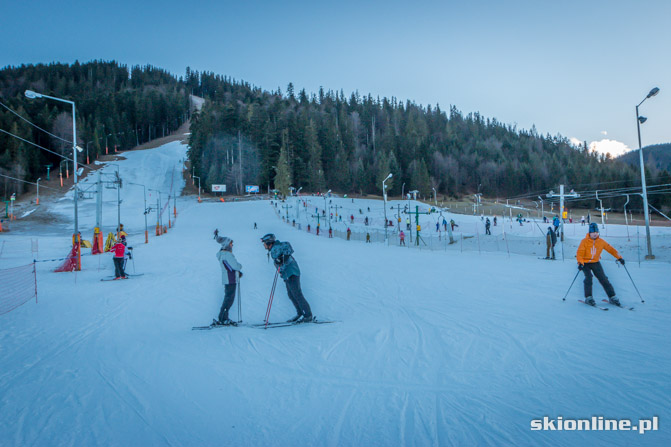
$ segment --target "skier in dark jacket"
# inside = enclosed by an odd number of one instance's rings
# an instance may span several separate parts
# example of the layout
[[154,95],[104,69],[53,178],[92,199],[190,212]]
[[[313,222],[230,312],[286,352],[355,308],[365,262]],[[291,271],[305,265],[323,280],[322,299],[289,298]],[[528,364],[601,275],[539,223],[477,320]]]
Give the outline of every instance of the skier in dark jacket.
[[[547,247],[546,254],[546,259],[555,259],[555,253],[554,248],[556,244],[557,240],[556,234],[553,230],[552,227],[548,227],[548,231],[546,235],[546,243]],[[552,256],[550,258],[550,252]]]
[[261,239],[262,243],[273,259],[274,263],[286,285],[288,295],[298,314],[287,322],[300,322],[301,323],[313,321],[313,316],[309,305],[302,292],[300,282],[300,270],[297,263],[292,255],[293,251],[291,245],[287,242],[283,242],[276,240],[275,234],[266,234]]
[[486,220],[485,226],[486,228],[486,235],[491,235],[490,226],[491,228],[491,223],[488,217]]
[[558,216],[555,216],[553,219],[553,224],[556,235],[560,235],[559,234],[560,221]]

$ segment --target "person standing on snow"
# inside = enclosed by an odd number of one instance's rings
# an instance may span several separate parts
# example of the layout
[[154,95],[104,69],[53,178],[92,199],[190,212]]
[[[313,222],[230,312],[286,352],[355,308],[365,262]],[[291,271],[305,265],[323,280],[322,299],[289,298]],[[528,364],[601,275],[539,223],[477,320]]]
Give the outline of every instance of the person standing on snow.
[[293,322],[304,323],[313,321],[313,317],[310,306],[302,293],[300,282],[300,270],[298,265],[292,255],[294,251],[288,242],[283,242],[276,240],[275,234],[266,234],[261,239],[262,243],[273,259],[274,264],[285,283],[288,295],[296,310],[297,315],[286,322]]
[[401,229],[401,233],[400,231],[399,236],[400,240],[399,245],[401,245],[405,246],[405,234]]
[[121,235],[119,240],[110,250],[113,254],[113,261],[115,269],[115,280],[122,279],[128,279],[124,271],[124,264],[126,252],[126,235]]
[[491,235],[491,233],[490,229],[491,223],[489,219],[490,218],[486,218],[485,226],[486,228],[486,235]]
[[[548,227],[548,231],[546,235],[546,243],[547,247],[546,254],[546,259],[555,259],[555,253],[554,248],[557,242],[557,238],[555,232],[553,231],[552,227]],[[553,255],[550,257],[550,253]]]
[[592,274],[597,277],[604,289],[608,297],[610,303],[619,306],[620,302],[616,295],[613,287],[606,276],[600,262],[600,257],[602,250],[606,250],[613,256],[624,266],[625,262],[621,255],[609,244],[599,237],[598,223],[590,223],[589,228],[589,232],[579,245],[576,255],[579,270],[585,274],[584,287],[585,303],[594,306],[595,302],[592,296]]
[[225,289],[225,296],[217,319],[213,320],[213,325],[230,325],[235,326],[238,324],[229,319],[229,309],[233,306],[238,281],[243,275],[241,271],[242,266],[235,257],[232,252],[233,246],[233,240],[227,237],[218,236],[218,230],[215,230],[215,241],[221,245],[220,251],[216,254],[222,273],[222,283]]
[[127,236],[127,232],[125,232],[123,223],[119,225],[116,230],[117,234],[117,238],[121,239],[122,236],[125,237]]

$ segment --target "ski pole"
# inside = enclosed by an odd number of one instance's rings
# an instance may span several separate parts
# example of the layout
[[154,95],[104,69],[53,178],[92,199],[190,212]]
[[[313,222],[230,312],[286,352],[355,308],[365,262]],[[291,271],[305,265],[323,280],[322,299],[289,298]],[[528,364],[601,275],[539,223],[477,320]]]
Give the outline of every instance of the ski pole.
[[579,274],[580,274],[580,269],[576,274],[576,275],[573,280],[569,288],[566,293],[566,294],[563,298],[563,300],[564,302],[566,298]]
[[628,270],[624,264],[622,264],[629,277],[632,282],[632,283],[640,298],[642,303],[644,303],[645,302],[641,295],[632,278]]
[[241,311],[241,286],[240,277],[238,273],[238,281],[237,285],[238,291],[238,323],[242,322]]
[[265,320],[265,325],[266,329],[269,321],[269,316],[271,308],[275,290],[279,273],[279,269],[277,269],[276,272],[274,280],[269,299]]

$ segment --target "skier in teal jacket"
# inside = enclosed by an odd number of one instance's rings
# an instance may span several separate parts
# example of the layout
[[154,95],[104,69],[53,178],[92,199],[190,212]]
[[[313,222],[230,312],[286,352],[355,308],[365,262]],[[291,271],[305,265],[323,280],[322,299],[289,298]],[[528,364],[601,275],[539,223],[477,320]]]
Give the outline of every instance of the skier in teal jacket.
[[276,240],[275,234],[266,234],[261,239],[262,243],[273,259],[274,263],[286,285],[288,295],[298,314],[287,322],[310,322],[314,319],[310,307],[302,292],[300,282],[300,270],[297,263],[293,257],[293,249],[289,243]]

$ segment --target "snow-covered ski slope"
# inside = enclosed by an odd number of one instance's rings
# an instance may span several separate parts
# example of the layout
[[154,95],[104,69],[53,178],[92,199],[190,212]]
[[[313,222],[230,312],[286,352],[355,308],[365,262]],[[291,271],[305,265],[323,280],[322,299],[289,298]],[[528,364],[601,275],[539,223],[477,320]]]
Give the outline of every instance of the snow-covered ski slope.
[[[627,275],[604,255],[604,267],[623,303],[636,306],[635,311],[613,308],[604,313],[581,304],[583,279],[579,277],[565,302],[561,300],[576,272],[575,261],[545,262],[535,256],[471,251],[424,251],[316,236],[281,222],[269,201],[199,203],[192,197],[179,199],[176,227],[144,245],[141,187],[134,192],[126,189],[121,219],[129,230],[136,261],[127,270],[145,274],[125,281],[99,282],[113,272],[111,255],[85,256],[81,273],[51,273],[54,264],[38,263],[39,303],[29,302],[0,318],[0,445],[212,446],[225,445],[281,446],[516,445],[588,446],[597,445],[669,445],[671,412],[670,265],[662,261],[626,264],[646,302],[642,305]],[[234,253],[243,266],[242,315],[244,322],[262,322],[275,271],[258,239],[268,231],[291,243],[302,272],[303,291],[316,317],[341,321],[326,325],[305,325],[267,330],[245,327],[192,331],[191,326],[207,324],[216,316],[223,297],[220,269],[214,256],[220,247],[211,239],[214,228],[234,240]],[[544,416],[583,419],[598,416],[622,419],[659,418],[658,432],[530,431],[530,421]],[[185,154],[184,145],[129,154],[118,164],[124,181],[162,182]],[[30,235],[1,235],[6,244],[0,267],[8,267],[30,243]],[[68,229],[59,237],[38,234],[40,258],[67,252]],[[287,320],[294,313],[280,280],[271,313],[271,321]],[[110,190],[105,205],[105,232],[116,224],[116,205],[107,203],[116,193]],[[93,216],[83,204],[82,228],[91,228]],[[170,164],[150,161],[174,149]],[[355,207],[379,206],[381,202],[356,200]],[[606,295],[595,280],[595,298],[599,301]]]

